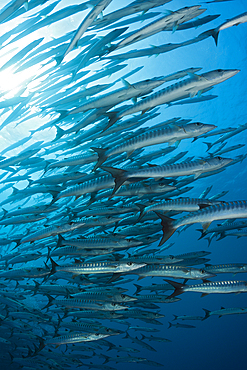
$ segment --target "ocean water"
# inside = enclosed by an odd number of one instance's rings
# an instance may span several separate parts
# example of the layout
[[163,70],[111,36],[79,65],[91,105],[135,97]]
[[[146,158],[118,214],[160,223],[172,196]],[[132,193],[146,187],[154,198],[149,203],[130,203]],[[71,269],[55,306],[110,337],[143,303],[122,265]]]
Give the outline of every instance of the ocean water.
[[[7,285],[3,290],[12,293],[12,299],[29,307],[29,311],[16,303],[1,301],[0,311],[1,317],[0,338],[7,339],[7,344],[0,340],[1,346],[2,369],[23,369],[105,368],[109,366],[114,369],[148,369],[157,368],[154,362],[173,369],[245,369],[245,356],[247,323],[245,314],[219,317],[215,315],[204,320],[177,321],[182,324],[194,325],[196,328],[169,327],[169,322],[175,323],[173,315],[204,316],[203,308],[212,311],[222,308],[247,307],[246,294],[210,294],[202,298],[200,293],[183,293],[178,302],[157,304],[160,309],[154,310],[166,316],[159,319],[160,325],[135,319],[125,319],[130,325],[158,328],[159,332],[130,331],[126,325],[116,320],[99,320],[103,326],[120,329],[123,333],[105,338],[120,349],[111,350],[99,340],[91,343],[99,346],[92,351],[84,351],[83,346],[90,346],[90,342],[58,347],[47,345],[35,353],[41,342],[40,337],[46,343],[54,334],[54,324],[41,324],[38,320],[14,319],[10,312],[33,312],[47,313],[57,322],[58,317],[53,305],[46,310],[47,296],[40,294],[33,295],[30,291],[19,288],[16,284],[34,284],[34,280],[42,282],[40,278],[6,280],[0,273],[2,283]],[[4,35],[33,15],[45,9],[54,2],[49,1],[0,25],[0,104],[8,99],[21,97],[30,98],[18,113],[19,104],[1,109],[0,126],[0,155],[9,146],[20,140],[30,136],[30,140],[18,147],[3,154],[8,158],[16,156],[31,145],[41,141],[36,147],[41,149],[33,156],[49,160],[59,160],[82,152],[80,145],[74,153],[69,152],[66,146],[56,149],[51,153],[45,151],[53,142],[57,132],[53,122],[60,114],[53,109],[43,109],[45,98],[64,97],[68,95],[67,88],[74,86],[65,81],[71,75],[73,67],[65,68],[83,48],[72,50],[58,67],[54,59],[57,54],[18,73],[13,72],[23,63],[22,56],[6,69],[1,68],[11,57],[39,38],[45,38],[37,47],[77,29],[88,10],[83,11],[46,26],[11,43],[12,35],[4,41]],[[102,84],[113,84],[107,92],[123,87],[122,77],[130,73],[126,80],[130,85],[145,79],[169,75],[189,68],[201,68],[198,74],[220,69],[236,69],[241,70],[235,76],[215,86],[200,96],[216,95],[215,99],[196,102],[179,100],[174,104],[158,106],[158,116],[144,123],[143,127],[150,127],[175,117],[217,126],[216,130],[228,127],[236,128],[246,123],[246,109],[247,51],[246,47],[247,25],[243,23],[220,31],[216,47],[213,37],[157,55],[127,59],[119,62],[127,66],[116,73],[82,86],[88,88]],[[184,43],[238,15],[247,11],[246,0],[238,0],[206,3],[189,0],[173,0],[168,3],[147,12],[161,12],[155,17],[128,25],[128,17],[123,18],[129,28],[126,32],[137,30],[157,18],[168,14],[166,10],[175,11],[186,6],[200,5],[207,10],[200,17],[219,14],[218,18],[200,26],[183,30],[163,31],[104,56],[105,60],[101,59],[92,60],[84,69],[88,73],[84,78],[100,72],[110,60],[110,56],[156,45]],[[201,226],[197,223],[178,233],[174,233],[166,243],[175,243],[167,250],[160,253],[174,255],[198,251],[208,251],[209,264],[247,263],[246,237],[228,236],[220,240],[213,238],[210,244],[206,238],[199,239]],[[234,159],[243,154],[243,160],[214,175],[197,179],[190,184],[193,188],[181,196],[193,198],[199,197],[205,189],[212,186],[208,196],[226,192],[219,200],[226,201],[247,200],[246,179],[246,130],[228,139],[224,149],[234,145],[243,144],[240,148],[221,156]],[[81,197],[74,203],[74,198],[67,197],[54,202],[61,207],[42,220],[27,224],[1,225],[0,238],[10,240],[9,244],[2,243],[1,257],[16,251],[22,256],[36,244],[21,243],[18,247],[11,240],[16,234],[26,236],[49,226],[66,223],[76,204],[87,205]],[[23,191],[31,184],[25,179],[13,181],[8,189],[0,193],[0,206],[9,211],[35,205],[50,204],[53,198],[50,194],[35,193],[25,198]],[[151,162],[158,165],[184,151],[188,151],[183,160],[192,156],[196,159],[208,157],[206,141],[213,143],[220,136],[213,136],[206,139],[185,139],[170,153]],[[0,191],[5,185],[4,180],[12,176],[29,176],[29,180],[37,180],[47,173],[43,170],[31,170],[18,162],[1,170]],[[57,241],[57,236],[41,239],[41,258],[21,264],[1,265],[2,274],[11,267],[16,268],[43,267],[47,259],[47,245]],[[127,275],[132,281],[125,283],[120,281],[115,284],[128,290],[126,294],[136,296],[134,284],[147,285],[165,283],[162,277],[146,277],[138,281],[138,275]],[[218,274],[211,281],[236,280],[247,281],[246,273],[236,274]],[[128,5],[129,1],[113,0],[103,12],[104,15]],[[71,236],[99,236],[105,228],[86,228]],[[51,12],[84,2],[61,0]],[[59,74],[58,82],[65,80],[62,89],[55,88],[44,93],[45,89],[56,83],[53,74],[56,70]],[[127,333],[152,346],[154,352],[124,337]],[[81,114],[72,118],[67,127],[62,120],[56,124],[65,130],[82,118]],[[111,30],[105,27],[100,30],[87,30],[84,36],[92,34],[102,36]],[[166,148],[168,143],[146,147],[141,155],[153,152],[157,148]],[[149,341],[144,339],[141,335],[168,338],[170,342]],[[86,165],[73,170],[90,173],[93,167]],[[71,264],[75,261],[69,258],[60,260],[54,257],[58,264]],[[11,197],[14,187],[18,189],[20,198],[12,202]],[[136,353],[122,351],[120,346],[130,347],[140,351]],[[87,153],[91,153],[89,148],[98,145],[95,137],[87,146]],[[78,286],[61,278],[58,283],[65,286]],[[62,169],[48,172],[47,176],[64,173]],[[105,227],[109,240],[113,238],[112,229]],[[159,250],[159,240],[147,248]],[[158,87],[157,91],[178,81],[174,80]],[[25,300],[18,300],[17,293],[24,294]],[[50,67],[50,72],[40,78],[41,73]],[[6,5],[7,1],[0,0],[1,9]],[[149,361],[135,361],[134,357],[143,358]],[[114,135],[116,141],[121,137],[119,132]],[[210,227],[223,222],[213,221]],[[83,129],[74,135],[73,140],[81,133]],[[101,260],[105,262],[109,257],[102,256]],[[71,238],[69,233],[64,235],[65,239]],[[134,254],[134,249],[129,249],[130,255]],[[202,281],[192,280],[192,285]],[[130,163],[123,160],[123,167]],[[64,334],[61,327],[57,334]],[[132,358],[133,362],[128,361],[127,356]],[[99,276],[98,282],[105,281]],[[171,290],[162,294],[172,294]],[[193,267],[203,268],[202,264]],[[90,356],[83,360],[82,355]],[[106,356],[110,357],[104,365]],[[144,307],[144,311],[153,311]],[[63,109],[70,109],[67,104]],[[118,162],[114,167],[121,167]],[[174,281],[183,282],[182,278]],[[3,210],[2,219],[6,217]],[[131,75],[136,68],[140,69]],[[149,223],[153,224],[155,217]]]

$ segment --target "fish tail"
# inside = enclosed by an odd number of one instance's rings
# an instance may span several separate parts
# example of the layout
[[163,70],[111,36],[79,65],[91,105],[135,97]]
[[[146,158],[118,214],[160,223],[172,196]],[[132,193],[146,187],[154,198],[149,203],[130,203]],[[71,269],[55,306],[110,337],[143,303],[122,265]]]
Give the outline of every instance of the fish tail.
[[41,284],[34,280],[35,286],[33,295],[36,295],[40,285],[41,285]]
[[58,235],[57,248],[61,247],[63,244],[62,244],[65,239],[59,234]]
[[177,282],[171,281],[173,280],[164,279],[164,281],[165,281],[169,284],[173,286],[175,290],[174,291],[169,297],[166,298],[172,298],[183,293],[183,290],[184,284],[182,284]]
[[142,290],[142,286],[138,285],[139,284],[135,284],[134,285],[136,288],[135,296],[136,295]]
[[205,316],[202,320],[202,321],[206,319],[210,316],[211,311],[203,308],[204,312],[205,312]]
[[141,219],[146,213],[145,210],[146,206],[140,203],[135,203],[136,205],[140,210],[140,214],[138,218],[135,223],[138,223]]
[[168,322],[169,326],[168,325],[168,329],[172,327],[174,325],[170,323],[172,322]]
[[67,117],[68,113],[68,111],[66,110],[57,110],[56,112],[60,114],[60,115],[56,121],[54,122],[54,126],[56,122],[58,122],[64,118]]
[[199,240],[203,238],[206,234],[204,230],[202,229],[197,229],[195,230],[201,232],[201,236],[197,239]]
[[48,299],[48,303],[41,309],[44,309],[49,307],[54,303],[52,302],[56,299],[52,297],[48,294],[46,294],[46,295]]
[[202,33],[197,37],[201,37],[199,36],[203,35],[210,37],[211,35],[214,39],[214,40],[217,47],[218,39],[219,32],[218,28],[214,28],[216,29],[211,29],[206,31]]
[[59,139],[64,135],[65,135],[65,130],[62,129],[55,124],[56,130],[57,130],[56,137],[51,141],[53,142],[57,141]]
[[42,337],[38,336],[37,335],[38,341],[39,339],[40,344],[38,348],[36,347],[34,352],[32,356],[36,356],[38,353],[39,352],[45,347],[45,343]]
[[115,180],[115,186],[114,188],[111,196],[113,196],[116,192],[122,185],[126,180],[125,177],[126,171],[122,169],[119,169],[111,167],[107,167],[103,166],[105,167],[100,167],[104,170],[110,173]]
[[110,112],[107,112],[106,114],[109,119],[108,126],[107,124],[106,128],[104,128],[103,132],[105,131],[113,125],[118,119],[117,112],[113,112],[114,111]]
[[59,266],[51,257],[50,260],[52,264],[52,266],[49,276],[55,273],[56,273],[57,269],[56,271],[57,266]]
[[55,62],[56,60],[57,65],[61,64],[62,60],[63,60],[63,56],[56,56],[58,57],[54,57]]
[[206,150],[209,151],[211,149],[212,145],[212,143],[206,142],[202,142],[207,145],[208,149]]
[[93,169],[93,172],[105,162],[107,158],[105,154],[105,153],[107,149],[91,147],[91,149],[95,151],[98,155],[98,160],[96,164]]
[[174,219],[168,217],[160,213],[155,211],[156,215],[160,218],[161,218],[161,222],[163,234],[162,238],[159,244],[159,246],[163,245],[173,234],[176,230],[176,227],[173,226],[174,220]]
[[172,321],[173,321],[177,320],[178,316],[173,314],[174,318]]

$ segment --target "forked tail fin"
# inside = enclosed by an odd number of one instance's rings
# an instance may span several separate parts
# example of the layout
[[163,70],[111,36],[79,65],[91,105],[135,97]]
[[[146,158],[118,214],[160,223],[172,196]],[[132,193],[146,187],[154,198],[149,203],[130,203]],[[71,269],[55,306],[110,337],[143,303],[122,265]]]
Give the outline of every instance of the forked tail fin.
[[122,185],[126,180],[125,175],[127,171],[126,171],[122,169],[118,169],[116,168],[103,166],[102,169],[110,173],[115,180],[115,186],[114,188],[111,196],[113,196],[116,192]]
[[183,293],[183,287],[186,285],[177,282],[171,281],[173,280],[164,279],[164,281],[165,281],[174,287],[174,289],[175,289],[173,293],[168,297],[166,298],[172,298]]
[[98,155],[98,160],[96,164],[93,169],[93,171],[97,171],[95,170],[99,167],[106,161],[107,157],[105,154],[105,153],[107,150],[107,149],[91,147],[91,149],[95,151]]
[[155,211],[155,212],[160,219],[161,217],[161,223],[162,227],[163,235],[159,244],[159,246],[163,245],[173,234],[176,230],[176,227],[173,226],[174,220],[174,219],[168,217],[160,213]]
[[204,312],[205,312],[205,316],[202,320],[202,321],[206,319],[210,316],[211,311],[203,308]]
[[204,32],[198,36],[198,37],[202,35],[206,35],[211,36],[213,37],[216,45],[217,46],[218,41],[219,29],[217,28],[213,29],[211,29]]

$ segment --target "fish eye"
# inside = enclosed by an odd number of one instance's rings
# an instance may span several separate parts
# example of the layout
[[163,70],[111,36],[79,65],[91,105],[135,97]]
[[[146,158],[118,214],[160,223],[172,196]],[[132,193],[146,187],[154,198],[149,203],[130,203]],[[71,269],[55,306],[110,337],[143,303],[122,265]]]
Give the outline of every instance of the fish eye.
[[128,262],[127,264],[128,266],[132,266],[132,262]]
[[222,157],[219,156],[215,157],[219,160],[222,160]]
[[202,269],[200,271],[201,273],[205,273],[206,271]]
[[202,124],[200,122],[196,122],[195,124],[196,126],[200,126]]

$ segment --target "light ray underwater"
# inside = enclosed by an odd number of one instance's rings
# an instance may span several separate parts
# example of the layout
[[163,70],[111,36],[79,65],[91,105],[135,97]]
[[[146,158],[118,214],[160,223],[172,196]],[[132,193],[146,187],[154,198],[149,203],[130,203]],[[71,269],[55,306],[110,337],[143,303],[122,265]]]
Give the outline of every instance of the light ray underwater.
[[0,324],[1,370],[82,369],[122,370],[126,368],[143,370],[169,366],[173,369],[241,369],[245,366],[247,295],[247,259],[246,240],[247,232],[246,109],[247,51],[245,42],[247,35],[247,4],[245,0],[216,0],[195,2],[191,0],[11,0],[0,0]]

